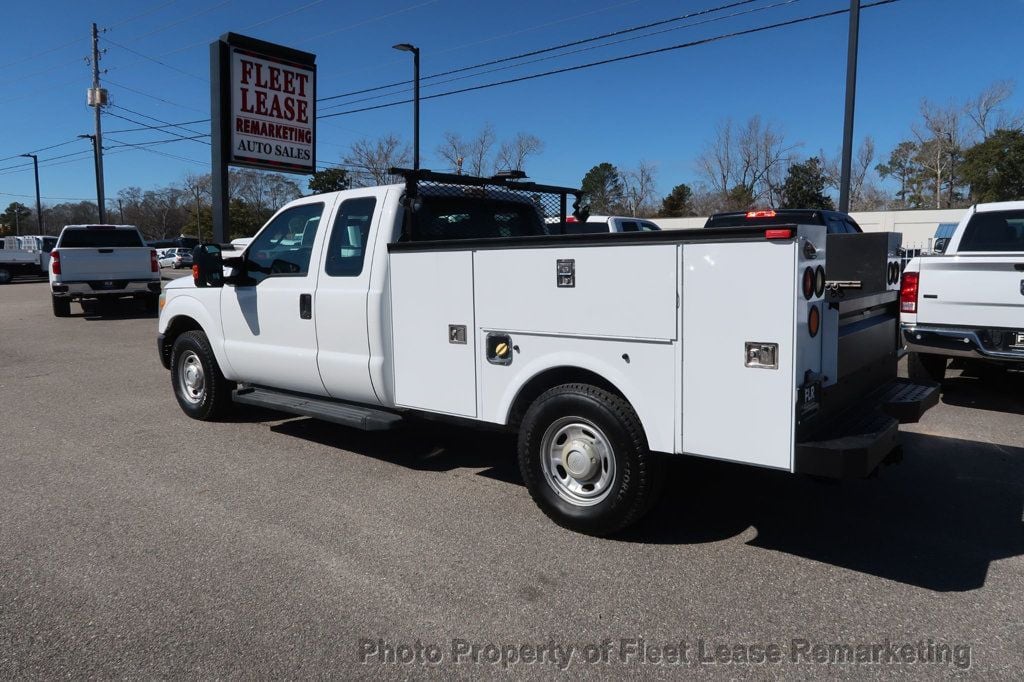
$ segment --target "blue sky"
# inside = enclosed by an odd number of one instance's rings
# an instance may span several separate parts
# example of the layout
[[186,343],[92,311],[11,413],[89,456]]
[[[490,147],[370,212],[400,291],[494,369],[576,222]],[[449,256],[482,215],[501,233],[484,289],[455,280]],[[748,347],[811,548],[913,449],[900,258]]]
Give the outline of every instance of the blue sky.
[[[321,97],[403,80],[411,75],[411,56],[390,49],[398,41],[421,47],[423,76],[726,4],[728,0],[576,0],[500,2],[465,0],[97,0],[5,2],[5,35],[0,44],[0,81],[6,94],[0,115],[0,207],[15,199],[31,205],[35,194],[30,162],[15,155],[67,142],[92,131],[92,111],[84,102],[91,77],[86,62],[91,21],[102,27],[104,82],[116,106],[104,115],[104,131],[139,127],[112,114],[153,123],[138,113],[175,123],[209,117],[208,43],[229,30],[316,53]],[[755,113],[781,128],[803,156],[837,152],[841,141],[848,17],[840,16],[580,71],[422,102],[422,166],[442,168],[434,152],[445,130],[471,136],[489,121],[503,139],[523,130],[541,137],[545,152],[528,163],[529,176],[541,182],[576,184],[592,165],[607,160],[625,169],[644,159],[657,165],[661,193],[679,182],[699,182],[694,160],[724,117],[742,122]],[[922,97],[941,102],[968,98],[996,79],[1015,79],[1021,72],[1019,27],[1024,26],[1024,3],[1019,0],[902,0],[862,12],[856,137],[873,136],[880,156],[909,135]],[[434,86],[424,82],[423,95],[648,50],[849,6],[848,0],[782,0],[761,0],[702,19],[763,7],[762,11],[681,28],[654,36]],[[130,185],[151,188],[180,180],[186,172],[209,172],[209,145],[185,140],[141,149],[120,146],[104,156],[107,197]],[[336,162],[352,140],[394,132],[411,141],[411,104],[320,120],[317,160]],[[95,198],[93,167],[87,139],[39,151],[43,203]],[[159,130],[106,135],[107,146],[172,138]],[[1008,104],[1012,110],[1024,110],[1023,81]],[[351,106],[355,107],[406,98],[400,94]],[[188,126],[205,134],[208,123]]]

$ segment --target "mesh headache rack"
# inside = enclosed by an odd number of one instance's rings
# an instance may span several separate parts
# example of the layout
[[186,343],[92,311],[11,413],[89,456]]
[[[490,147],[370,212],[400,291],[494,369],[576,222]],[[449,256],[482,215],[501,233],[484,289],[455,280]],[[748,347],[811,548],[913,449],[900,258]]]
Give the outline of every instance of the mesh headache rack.
[[405,178],[406,189],[403,203],[406,209],[401,241],[427,241],[514,237],[565,234],[568,215],[585,222],[588,213],[581,190],[525,181],[522,171],[511,171],[488,178],[392,167],[388,172]]

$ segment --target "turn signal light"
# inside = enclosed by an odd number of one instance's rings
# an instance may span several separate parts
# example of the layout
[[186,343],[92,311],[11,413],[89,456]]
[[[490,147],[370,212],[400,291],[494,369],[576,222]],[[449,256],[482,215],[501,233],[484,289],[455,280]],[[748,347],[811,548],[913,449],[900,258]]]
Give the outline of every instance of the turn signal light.
[[820,328],[820,312],[817,305],[812,305],[809,311],[807,324],[809,333],[812,338],[816,336]]
[[61,275],[60,255],[58,250],[53,250],[51,253],[51,265],[53,274],[57,275]]
[[802,281],[802,292],[805,299],[809,300],[813,297],[815,288],[814,275],[814,270],[810,267],[806,267],[803,272]]
[[158,272],[160,270],[156,252],[155,250],[151,250],[150,254],[151,258],[151,272]]
[[824,294],[826,286],[826,276],[824,266],[818,265],[815,271],[815,282],[814,287],[816,296],[820,297]]
[[900,294],[900,308],[901,312],[910,313],[916,313],[918,304],[919,276],[919,272],[905,272],[902,276]]
[[790,228],[778,228],[774,229],[769,229],[765,231],[765,238],[771,240],[780,240],[791,239],[793,236],[793,230]]

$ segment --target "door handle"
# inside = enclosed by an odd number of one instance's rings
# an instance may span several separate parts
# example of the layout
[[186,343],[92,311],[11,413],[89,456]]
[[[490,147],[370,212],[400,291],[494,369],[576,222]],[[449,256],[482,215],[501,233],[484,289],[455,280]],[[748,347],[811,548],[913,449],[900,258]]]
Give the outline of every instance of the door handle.
[[312,315],[312,298],[311,294],[306,293],[300,294],[299,301],[299,313],[301,319],[311,319]]

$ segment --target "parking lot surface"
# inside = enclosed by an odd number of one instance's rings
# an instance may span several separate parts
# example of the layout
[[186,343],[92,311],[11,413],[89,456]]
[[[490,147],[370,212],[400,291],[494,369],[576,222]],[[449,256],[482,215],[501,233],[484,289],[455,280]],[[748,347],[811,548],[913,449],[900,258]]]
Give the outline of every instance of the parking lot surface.
[[519,675],[550,678],[560,667],[578,675],[607,678],[629,671],[659,678],[701,673],[717,677],[883,677],[905,673],[929,678],[964,673],[988,679],[1018,679],[1024,662],[1024,380],[1019,376],[953,372],[940,403],[920,424],[904,427],[905,461],[865,481],[828,483],[756,468],[687,459],[672,466],[664,499],[644,522],[619,539],[599,540],[563,531],[542,516],[519,481],[512,438],[419,422],[393,433],[371,434],[269,412],[241,411],[228,423],[193,422],[179,410],[155,351],[156,319],[129,307],[53,318],[45,282],[17,282],[0,288],[0,676],[275,676],[394,677]]

